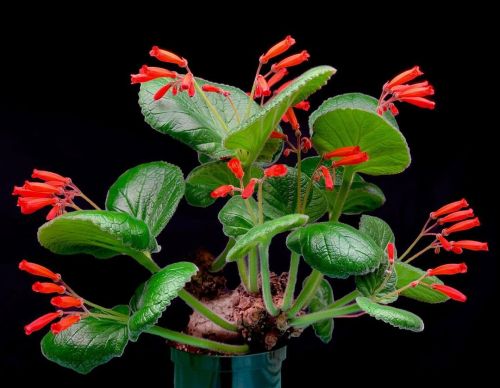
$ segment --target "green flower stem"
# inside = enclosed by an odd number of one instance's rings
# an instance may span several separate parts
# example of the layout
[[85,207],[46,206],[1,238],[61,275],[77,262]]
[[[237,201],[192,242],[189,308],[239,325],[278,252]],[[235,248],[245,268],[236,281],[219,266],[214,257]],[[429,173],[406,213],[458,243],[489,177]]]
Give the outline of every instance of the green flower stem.
[[361,293],[357,290],[353,291],[332,303],[327,306],[326,305],[326,309],[331,309],[341,307],[351,302],[361,295]]
[[261,179],[258,183],[258,220],[259,224],[262,224],[264,220],[263,213],[263,182]]
[[430,245],[424,248],[407,259],[403,261],[406,263],[409,263],[429,250],[433,249],[432,242]]
[[192,336],[182,333],[158,326],[154,326],[145,331],[150,334],[159,336],[168,340],[200,348],[222,353],[233,354],[244,354],[249,352],[249,347],[247,344],[239,345],[232,345],[210,340]]
[[344,204],[350,189],[354,176],[354,171],[350,166],[346,166],[344,170],[343,180],[338,194],[336,198],[333,210],[330,214],[330,221],[338,221],[343,209]]
[[138,263],[147,269],[152,273],[155,273],[161,270],[161,269],[152,258],[150,252],[146,251],[140,252],[135,251],[131,251],[128,255],[135,259]]
[[298,212],[304,214],[307,206],[308,198],[312,189],[314,180],[314,175],[322,163],[323,161],[323,156],[321,156],[311,176],[305,191],[304,196],[302,202],[302,209]]
[[289,324],[297,328],[304,328],[310,325],[323,320],[345,315],[357,313],[361,311],[361,310],[357,304],[353,304],[348,306],[330,309],[326,309],[316,312],[304,315],[294,318],[289,321]]
[[248,261],[249,265],[249,287],[248,291],[251,293],[256,293],[259,291],[258,282],[258,271],[259,273],[258,262],[257,250],[258,249],[254,248],[249,251]]
[[226,263],[226,258],[227,254],[232,247],[233,247],[235,243],[234,239],[230,238],[227,243],[225,248],[224,249],[214,261],[213,261],[209,271],[212,272],[217,272],[223,269]]
[[91,312],[90,311],[89,316],[99,319],[104,319],[116,321],[121,323],[126,324],[128,323],[128,317],[126,316],[121,317],[113,315],[103,314],[95,313]]
[[229,331],[238,332],[238,328],[237,326],[221,317],[211,310],[200,301],[194,297],[194,296],[184,289],[183,289],[177,294],[181,299],[192,308],[211,321],[221,327]]
[[274,304],[272,295],[271,290],[270,275],[269,262],[269,244],[260,244],[259,247],[259,253],[261,266],[261,270],[262,292],[263,298],[266,309],[270,315],[274,317],[278,315],[280,311]]
[[207,106],[212,113],[222,126],[225,132],[229,132],[230,130],[229,128],[217,110],[213,105],[208,98],[205,93],[194,79],[193,77],[195,87],[197,92],[201,95]]
[[110,315],[116,316],[117,317],[121,317],[127,319],[129,318],[124,314],[118,312],[111,309],[106,308],[96,304],[84,299],[84,304],[90,307],[92,307],[102,312],[104,312]]
[[290,266],[288,274],[288,279],[283,301],[281,308],[283,311],[287,311],[291,306],[293,299],[296,286],[297,279],[297,275],[300,261],[300,255],[294,252],[292,252],[290,260]]
[[248,276],[247,265],[245,257],[244,257],[237,259],[237,264],[239,276],[241,281],[246,289],[248,290]]
[[301,170],[302,166],[301,157],[301,146],[300,142],[301,140],[300,131],[298,135],[297,133],[297,166],[296,164],[297,170],[297,203],[296,212],[300,214],[301,208]]
[[259,75],[262,68],[262,62],[261,64],[259,60],[259,64],[256,71],[251,90],[249,97],[249,100],[245,114],[243,118],[243,121],[247,119],[249,115],[251,106],[253,103],[256,87],[256,83],[258,75]]
[[310,275],[306,281],[299,295],[292,306],[288,312],[288,317],[294,317],[298,313],[305,307],[306,307],[312,298],[315,294],[323,278],[323,274],[315,269],[314,268]]

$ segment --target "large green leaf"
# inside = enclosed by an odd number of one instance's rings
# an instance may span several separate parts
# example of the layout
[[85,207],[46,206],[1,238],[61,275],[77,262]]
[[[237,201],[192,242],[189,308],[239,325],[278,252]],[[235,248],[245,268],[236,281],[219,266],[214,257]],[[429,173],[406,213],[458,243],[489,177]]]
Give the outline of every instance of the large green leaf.
[[386,249],[388,243],[390,242],[395,243],[395,237],[393,232],[389,225],[383,220],[377,217],[367,215],[363,215],[360,220],[359,230],[370,236],[377,244],[381,249]]
[[[426,286],[418,285],[418,286],[409,288],[403,291],[401,295],[421,302],[432,303],[432,304],[445,302],[449,299],[447,296]],[[425,272],[422,270],[409,264],[397,261],[395,267],[398,276],[397,289],[405,286],[421,277]],[[423,278],[422,282],[430,285],[435,284],[444,284],[441,280],[434,276]]]
[[55,253],[65,255],[86,253],[102,259],[111,257],[121,254],[127,254],[132,256],[148,249],[151,237],[148,226],[143,222],[136,219],[125,213],[110,211],[86,210],[67,213],[41,226],[38,231],[38,239],[41,245]]
[[235,244],[228,253],[226,259],[228,261],[234,261],[246,255],[249,250],[261,243],[264,244],[268,244],[275,235],[295,228],[303,225],[307,222],[309,217],[307,215],[299,214],[291,214],[265,222],[252,228],[238,239]]
[[224,142],[226,148],[235,151],[245,165],[251,165],[256,159],[261,152],[267,141],[271,133],[278,125],[282,117],[288,108],[305,99],[310,95],[322,87],[336,71],[336,70],[328,66],[319,66],[309,70],[297,78],[279,94],[270,100],[259,113],[249,117],[242,125],[228,135]]
[[313,143],[318,153],[322,154],[341,147],[359,145],[363,151],[368,152],[369,160],[354,167],[356,171],[372,175],[383,175],[399,173],[409,166],[411,160],[408,146],[405,139],[399,130],[395,121],[389,112],[381,116],[377,114],[377,100],[372,97],[358,93],[351,93],[334,97],[327,100],[310,116],[309,122]]
[[[330,304],[334,302],[334,298],[333,291],[329,282],[325,279],[323,279],[320,284],[317,290],[308,307],[308,311],[312,313],[322,310]],[[329,318],[315,323],[312,326],[316,335],[322,342],[327,343],[331,342],[334,326],[334,322],[333,318]],[[306,277],[303,284],[305,284],[307,279]]]
[[313,268],[328,276],[335,278],[346,278],[352,275],[362,275],[374,271],[379,265],[384,255],[383,250],[378,247],[369,236],[348,225],[337,222],[313,223],[290,234],[287,239],[287,246],[292,250],[302,255],[307,263]]
[[132,313],[129,322],[129,336],[131,340],[136,341],[140,334],[155,324],[172,301],[177,296],[179,292],[197,271],[198,269],[193,263],[187,262],[178,262],[165,267],[160,271],[156,273],[144,284],[139,287],[131,302]]
[[184,182],[182,171],[176,166],[161,161],[142,164],[132,168],[123,173],[109,189],[106,201],[106,209],[111,210],[125,212],[145,222],[148,226],[152,235],[156,237],[164,228],[174,213],[184,193]]
[[356,301],[359,307],[369,315],[375,318],[398,328],[417,332],[421,332],[424,328],[424,324],[421,318],[414,314],[408,311],[388,306],[378,304],[365,297],[357,297]]
[[[242,196],[234,196],[226,203],[219,213],[218,217],[223,226],[223,231],[226,236],[236,238],[247,233],[250,229],[254,227],[256,222],[256,218],[258,214],[258,209],[256,201],[251,197],[245,200],[240,197]],[[251,211],[250,215],[248,207]]]
[[[231,171],[227,168],[227,162],[219,161],[215,161],[204,164],[193,169],[186,179],[186,190],[185,194],[187,202],[192,206],[207,207],[216,201],[209,195],[213,190],[220,186],[230,184],[239,187],[240,184]],[[262,177],[262,171],[259,167],[252,166],[250,169],[250,177]]]
[[[69,328],[56,335],[50,332],[45,335],[41,342],[41,349],[44,356],[48,359],[62,366],[83,374],[87,374],[94,368],[107,362],[113,358],[121,356],[128,342],[128,330],[126,322],[121,322],[114,320],[100,318],[86,317]],[[118,306],[112,309],[123,314],[128,314],[128,308],[125,306]]]
[[356,287],[359,290],[363,296],[370,297],[374,297],[380,303],[386,304],[394,302],[398,299],[398,293],[393,293],[397,288],[397,274],[394,268],[388,274],[389,264],[387,260],[384,260],[376,270],[368,274],[355,277]]
[[[297,213],[297,169],[289,167],[286,176],[268,178],[264,181],[263,188],[264,213],[270,218],[277,218],[289,214]],[[326,199],[322,191],[313,184],[311,190],[308,196],[307,205],[304,212],[310,217],[310,223],[324,215],[327,210],[327,204]],[[303,200],[305,192],[310,184],[310,178],[303,173],[301,176],[301,199]]]
[[[227,134],[226,130],[207,105],[201,94],[197,92],[194,97],[189,97],[187,93],[180,93],[174,96],[170,93],[158,101],[154,101],[153,96],[159,88],[172,80],[165,78],[160,78],[149,82],[141,84],[139,95],[139,103],[146,121],[151,127],[160,132],[167,134],[191,147],[198,152],[205,154],[214,159],[232,155],[233,151],[224,148],[223,141]],[[250,100],[244,92],[237,88],[230,86],[206,81],[202,79],[195,78],[200,86],[207,83],[220,87],[230,92],[232,101],[241,118],[245,114],[248,104],[251,104],[250,113],[255,114],[261,110],[257,104]],[[219,113],[222,119],[230,130],[239,126],[238,119],[228,99],[216,93],[206,93],[205,95]]]

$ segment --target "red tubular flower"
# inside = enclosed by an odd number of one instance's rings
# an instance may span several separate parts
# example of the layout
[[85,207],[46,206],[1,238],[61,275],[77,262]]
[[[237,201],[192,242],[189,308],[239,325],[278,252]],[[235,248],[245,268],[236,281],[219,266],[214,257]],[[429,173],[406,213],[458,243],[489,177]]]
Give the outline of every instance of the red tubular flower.
[[227,162],[227,166],[238,180],[242,179],[244,175],[244,171],[240,161],[236,158],[233,158]]
[[355,165],[365,162],[369,159],[368,154],[365,152],[359,152],[359,153],[344,157],[338,161],[334,161],[332,165],[336,168],[340,166]]
[[391,89],[397,85],[401,85],[414,79],[424,74],[420,69],[419,66],[414,66],[414,67],[401,73],[388,82],[384,87],[386,89]]
[[66,290],[67,289],[63,286],[48,282],[35,282],[32,286],[32,290],[35,292],[48,294],[55,293],[63,294]]
[[437,219],[437,218],[447,214],[455,212],[465,207],[468,207],[469,205],[466,199],[461,199],[461,200],[450,203],[442,207],[435,211],[430,213],[430,217],[433,219]]
[[261,96],[267,96],[271,95],[271,91],[269,86],[267,82],[263,76],[259,74],[257,77],[257,87],[259,90],[260,97]]
[[438,219],[437,222],[440,226],[446,223],[449,223],[461,221],[466,219],[474,217],[474,213],[473,209],[466,209],[468,210],[459,211],[449,214],[443,217]]
[[307,153],[312,147],[312,143],[309,137],[303,137],[301,140],[301,150],[305,153]]
[[166,50],[161,49],[157,46],[153,46],[149,53],[152,57],[156,57],[159,60],[163,62],[172,63],[177,65],[180,67],[186,67],[188,63],[187,60],[173,53]]
[[448,275],[453,275],[457,274],[466,273],[467,271],[467,266],[464,262],[459,264],[445,264],[432,269],[428,269],[427,271],[427,275],[429,276]]
[[431,287],[452,299],[456,301],[463,302],[465,302],[467,299],[466,295],[465,295],[456,289],[446,285],[438,284],[433,284]]
[[453,245],[445,238],[440,234],[437,234],[436,238],[440,243],[443,248],[447,251],[451,251],[453,247]]
[[462,240],[454,242],[453,241],[453,246],[473,251],[489,251],[488,243],[484,242],[480,242],[471,240]]
[[289,108],[285,114],[285,116],[288,121],[294,130],[296,130],[296,131],[300,129],[300,125],[299,124],[293,108]]
[[261,64],[265,64],[271,59],[287,51],[291,46],[295,44],[296,40],[289,35],[287,37],[270,48],[266,53],[261,56],[259,60]]
[[463,231],[474,228],[475,227],[480,226],[480,222],[478,217],[472,219],[459,222],[449,227],[442,230],[442,235],[447,236],[451,234],[456,232]]
[[426,82],[427,86],[419,86],[418,84],[410,85],[404,85],[408,87],[402,88],[398,91],[393,90],[394,95],[399,99],[413,97],[423,97],[431,95],[434,95],[434,89],[432,85],[430,85]]
[[288,136],[284,134],[276,131],[272,131],[271,135],[270,136],[271,139],[278,139],[287,140]]
[[63,315],[63,311],[59,310],[59,311],[51,313],[46,314],[40,317],[29,324],[24,326],[24,330],[26,335],[29,335],[36,331],[38,331],[49,324],[49,323],[62,316]]
[[83,305],[83,300],[80,298],[76,298],[72,296],[57,296],[52,298],[50,302],[53,306],[61,308],[82,307]]
[[452,250],[453,253],[457,254],[461,254],[463,253],[463,249],[460,247],[453,245]]
[[59,321],[58,322],[51,325],[51,332],[55,335],[59,334],[60,332],[65,330],[67,329],[81,320],[81,316],[79,315],[70,315],[63,318]]
[[47,206],[55,205],[57,203],[58,199],[54,197],[48,198],[23,197],[22,197],[18,199],[17,205],[21,208],[21,214],[31,214]]
[[212,93],[217,93],[222,95],[226,97],[230,95],[230,92],[222,89],[213,85],[206,84],[202,86],[202,90],[205,92]]
[[156,101],[162,98],[170,89],[173,85],[173,83],[171,82],[169,83],[168,83],[156,91],[156,92],[153,97],[154,100]]
[[246,186],[243,191],[241,195],[242,199],[246,199],[252,196],[254,192],[256,183],[258,182],[258,179],[254,178],[252,178]]
[[434,109],[435,107],[435,102],[425,98],[421,97],[401,97],[397,99],[400,101],[405,102],[406,102],[419,107],[429,109]]
[[49,212],[46,217],[46,220],[49,221],[63,214],[64,212],[64,207],[62,203],[56,203]]
[[264,170],[264,173],[265,177],[281,177],[287,174],[287,166],[283,164],[276,164],[274,165],[269,167]]
[[23,188],[34,191],[42,193],[53,194],[62,194],[63,190],[61,187],[53,186],[49,184],[40,182],[35,182],[25,181]]
[[18,268],[23,271],[27,272],[33,275],[48,278],[56,282],[61,280],[61,275],[57,274],[45,267],[41,265],[23,260],[19,264]]
[[59,182],[63,184],[67,184],[71,183],[71,179],[67,177],[64,177],[59,174],[53,172],[41,170],[34,169],[32,173],[32,178],[37,178],[46,181],[52,181],[51,184],[54,185],[54,182]]
[[332,191],[334,187],[334,183],[332,177],[328,168],[322,165],[320,168],[322,174],[325,181],[325,188],[330,191]]
[[49,193],[47,193],[39,192],[27,189],[23,187],[14,186],[13,190],[12,195],[18,195],[24,197],[29,197],[36,198],[34,197],[43,198],[49,198],[53,196],[53,194]]
[[292,55],[284,59],[278,63],[273,65],[272,64],[271,71],[276,72],[283,68],[286,68],[299,65],[304,62],[308,60],[310,56],[308,52],[304,49],[303,51],[297,54]]
[[187,72],[189,73],[185,74],[182,80],[181,85],[181,89],[184,90],[189,90],[192,84],[193,86],[194,82],[193,75],[191,72]]
[[134,84],[148,82],[154,79],[155,78],[151,76],[146,74],[132,74],[130,75],[131,79],[131,84]]
[[211,197],[215,199],[218,198],[225,197],[229,194],[234,192],[235,187],[232,185],[223,185],[213,190],[210,195],[211,195]]
[[282,80],[288,73],[288,71],[286,68],[282,68],[284,69],[281,69],[272,75],[270,79],[268,80],[268,84],[269,88],[271,88],[276,84]]
[[152,79],[163,77],[170,78],[175,78],[179,77],[177,72],[158,67],[150,67],[146,65],[143,65],[140,70],[140,74],[147,75],[151,77],[152,77]]
[[395,247],[393,243],[391,242],[390,241],[387,245],[386,249],[389,263],[391,264],[394,263],[395,257]]
[[294,104],[294,108],[299,109],[305,111],[309,111],[310,109],[310,105],[309,101],[302,101],[295,105]]
[[342,157],[354,155],[360,153],[360,146],[345,146],[347,147],[342,147],[324,154],[324,158],[326,159],[330,159],[334,157]]
[[283,152],[283,156],[286,157],[287,157],[291,154],[289,153],[295,152],[290,148],[286,148]]

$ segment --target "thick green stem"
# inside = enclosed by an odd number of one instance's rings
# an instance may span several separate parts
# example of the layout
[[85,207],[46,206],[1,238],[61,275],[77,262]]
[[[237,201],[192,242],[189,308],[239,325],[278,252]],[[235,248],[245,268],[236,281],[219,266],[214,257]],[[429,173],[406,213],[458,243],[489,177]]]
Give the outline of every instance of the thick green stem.
[[234,239],[230,238],[225,248],[213,262],[210,268],[210,272],[217,272],[223,269],[226,263],[226,258],[227,254],[232,247],[233,247],[235,243]]
[[151,273],[155,273],[161,270],[161,269],[152,258],[150,252],[146,251],[141,252],[135,251],[131,251],[127,254],[135,259],[138,263],[150,271]]
[[271,316],[277,316],[280,311],[274,304],[272,295],[271,290],[270,275],[269,260],[269,244],[260,244],[259,247],[259,253],[261,266],[261,270],[262,292],[263,298],[266,309]]
[[237,259],[237,263],[238,271],[240,279],[246,290],[248,290],[248,276],[247,265],[245,257],[244,257]]
[[204,100],[206,104],[209,109],[213,114],[222,127],[225,132],[229,132],[230,129],[222,118],[220,114],[210,101],[203,90],[201,88],[196,81],[197,80],[194,80],[194,84],[197,91],[202,97]]
[[300,255],[294,252],[292,252],[290,260],[290,266],[288,274],[288,279],[283,301],[281,308],[283,311],[287,311],[290,307],[293,301],[294,294],[296,286],[297,279],[297,275],[300,261]]
[[256,293],[259,291],[258,282],[258,271],[259,273],[258,261],[257,248],[252,248],[249,252],[248,258],[249,270],[249,286],[248,291],[251,293]]
[[323,320],[345,315],[352,314],[362,311],[357,304],[353,304],[348,306],[330,309],[327,309],[297,317],[290,320],[289,324],[297,328],[304,328],[310,325]]
[[208,319],[214,323],[227,330],[235,332],[238,332],[238,328],[237,326],[221,317],[211,310],[200,301],[187,291],[183,289],[177,294],[181,299],[192,308]]
[[330,221],[338,221],[343,209],[345,201],[347,197],[353,180],[354,174],[354,170],[348,166],[344,168],[343,180],[338,194],[336,198],[333,210],[330,214]]
[[351,302],[361,295],[359,291],[355,290],[353,291],[325,307],[327,309],[331,309],[344,306],[345,305]]
[[239,345],[232,345],[197,337],[192,336],[182,333],[158,326],[154,326],[145,331],[150,334],[159,336],[171,341],[217,352],[231,354],[244,354],[249,352],[249,347],[247,344]]
[[293,317],[309,304],[310,300],[312,299],[316,292],[323,279],[323,274],[317,270],[313,270],[307,279],[299,295],[295,301],[293,305],[287,313],[288,317]]

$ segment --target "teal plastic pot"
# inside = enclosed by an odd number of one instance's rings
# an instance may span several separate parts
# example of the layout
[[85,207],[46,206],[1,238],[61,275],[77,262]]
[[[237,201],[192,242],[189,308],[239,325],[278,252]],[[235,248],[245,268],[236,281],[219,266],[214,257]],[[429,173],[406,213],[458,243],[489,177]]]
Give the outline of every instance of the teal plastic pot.
[[215,356],[194,354],[171,348],[171,359],[174,364],[174,388],[281,388],[281,371],[282,363],[286,357],[286,346],[282,348],[268,352],[241,356]]

